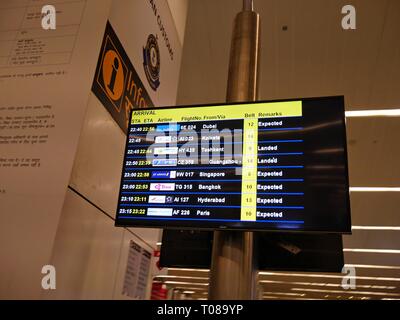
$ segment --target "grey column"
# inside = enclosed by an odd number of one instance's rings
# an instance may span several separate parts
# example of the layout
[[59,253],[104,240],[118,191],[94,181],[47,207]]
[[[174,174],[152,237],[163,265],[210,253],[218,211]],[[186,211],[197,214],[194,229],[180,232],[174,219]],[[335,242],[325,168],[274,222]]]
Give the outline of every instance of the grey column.
[[[212,259],[210,274],[209,299],[214,300],[222,300],[226,299],[237,300],[244,300],[257,299],[258,270],[257,269],[255,241],[253,232],[229,231],[214,231],[214,237]],[[235,18],[232,37],[227,92],[227,102],[244,102],[257,100],[258,96],[259,56],[260,50],[260,19],[258,14],[253,11],[253,0],[243,0],[243,10]]]

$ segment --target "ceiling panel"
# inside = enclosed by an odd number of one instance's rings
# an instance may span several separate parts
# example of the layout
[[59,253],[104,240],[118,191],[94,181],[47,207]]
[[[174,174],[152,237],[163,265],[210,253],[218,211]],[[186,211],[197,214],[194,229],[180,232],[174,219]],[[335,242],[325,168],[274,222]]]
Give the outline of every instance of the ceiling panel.
[[[345,252],[345,264],[358,264],[375,265],[396,266],[400,266],[400,254],[372,253],[363,253]],[[399,270],[397,277],[400,277],[400,272]],[[381,236],[385,236],[382,233]],[[371,271],[366,270],[369,272]]]
[[372,187],[393,187],[400,186],[400,150],[398,141],[400,129],[400,117],[377,117],[371,118],[367,117],[365,118],[351,118],[347,123],[348,152],[350,184],[351,186]]
[[[255,8],[260,13],[262,25],[260,95],[261,100],[334,95],[345,95],[346,110],[355,110],[400,108],[400,0],[355,0],[351,2],[357,9],[357,30],[345,31],[341,28],[341,8],[349,2],[344,0],[255,0]],[[221,102],[225,100],[230,45],[233,19],[241,7],[242,0],[190,0],[178,98],[179,105]],[[400,117],[374,117],[368,118],[347,118],[347,129],[350,184],[354,187],[400,187]],[[270,281],[263,284],[265,295],[277,299],[337,299],[362,298],[365,294],[358,294],[353,291],[345,292],[340,288],[342,274],[329,274],[290,273],[286,274],[262,275],[260,279]],[[357,291],[377,293],[364,296],[369,299],[400,298],[400,253],[389,253],[344,252],[345,263],[365,266],[356,268],[357,280]],[[351,192],[352,224],[356,226],[400,226],[400,192]],[[400,250],[400,231],[354,230],[352,236],[344,236],[344,248],[357,249],[387,249]],[[172,284],[169,286],[192,288],[195,292],[191,298],[207,298],[207,285],[209,272],[181,270],[169,270],[170,275],[179,276],[173,280],[187,284]],[[178,279],[182,277],[200,277],[204,279]],[[397,295],[380,295],[386,292]],[[305,291],[292,290],[297,287]]]
[[[400,237],[400,230],[398,231],[359,230],[353,230],[352,236],[347,236],[347,235],[343,237],[343,244],[344,248],[349,248],[372,249],[399,249]],[[400,253],[399,255],[398,255],[400,260]]]
[[400,1],[396,0],[391,0],[388,5],[383,35],[382,36],[380,49],[375,68],[374,81],[371,90],[370,104],[371,108],[382,106],[386,106],[390,108],[400,108],[400,85],[399,81],[400,75],[400,40]]
[[[400,214],[399,210],[400,206],[400,192],[355,192],[351,194],[351,207],[352,225],[361,226],[400,226]],[[399,247],[400,250],[400,243],[398,243]]]
[[[400,106],[400,73],[396,72],[400,62],[400,45],[398,39],[400,31],[400,2],[396,0],[356,0],[352,2],[357,11],[357,30],[344,31],[341,27],[341,8],[348,2],[340,0],[305,0],[301,1],[289,0],[255,0],[255,8],[260,13],[262,26],[260,98],[266,100],[271,99],[345,94],[348,110],[394,108]],[[241,0],[211,0],[193,1],[189,1],[189,10],[182,66],[178,104],[196,104],[218,102],[223,102],[225,98],[232,25],[235,15],[241,8]],[[287,31],[282,30],[282,26],[287,26]]]
[[[346,295],[343,299],[349,294],[353,294],[367,296],[373,299],[380,299],[384,297],[400,297],[400,280],[397,276],[397,281],[390,279],[398,275],[391,270],[383,270],[373,269],[370,274],[367,269],[356,268],[356,288],[348,290],[342,288],[342,275],[333,273],[326,274],[322,273],[279,272],[260,274],[259,280],[265,294],[270,295],[280,293],[300,292],[305,293],[310,298],[325,298],[324,295],[328,294],[325,290],[339,291],[338,293]],[[181,278],[168,279],[176,283],[167,284],[169,287],[195,291],[197,293],[207,294],[208,286],[208,279],[192,281],[187,279],[188,273],[182,270],[169,272]],[[203,276],[205,272],[200,272]],[[203,282],[203,286],[198,284]],[[292,289],[297,287],[297,291]],[[308,290],[313,288],[313,291]]]

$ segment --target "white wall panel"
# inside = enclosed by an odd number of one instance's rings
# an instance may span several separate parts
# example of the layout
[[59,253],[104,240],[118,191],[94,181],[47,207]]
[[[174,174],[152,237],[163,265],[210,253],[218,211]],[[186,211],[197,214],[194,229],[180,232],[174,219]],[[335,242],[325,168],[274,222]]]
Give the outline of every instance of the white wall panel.
[[122,131],[103,106],[98,101],[94,95],[90,93],[90,98],[77,152],[70,182],[71,185],[112,216],[115,216],[116,204],[117,204],[126,137]]
[[[41,294],[41,271],[43,266],[48,264],[60,217],[66,190],[78,142],[79,134],[85,113],[91,83],[102,38],[102,29],[107,17],[111,0],[59,1],[55,4],[57,12],[57,30],[42,30],[41,25],[41,6],[45,1],[16,1],[2,0],[0,7],[0,37],[11,39],[14,50],[0,53],[3,57],[0,69],[0,99],[1,119],[29,119],[29,125],[17,125],[7,128],[2,123],[1,137],[20,137],[15,144],[0,144],[0,158],[23,162],[28,159],[31,163],[39,161],[40,165],[14,168],[2,166],[0,170],[0,261],[0,298],[17,299],[37,299]],[[23,142],[24,138],[31,138],[35,136],[45,136],[41,143]],[[32,125],[36,117],[39,126]],[[65,35],[67,24],[69,37]],[[16,49],[21,45],[25,49]],[[5,43],[1,40],[0,47]]]
[[[114,227],[114,222],[108,217],[80,198],[77,200],[75,195],[71,197],[70,192],[65,201],[63,216],[54,250],[55,263],[61,264],[68,259],[71,266],[71,272],[64,270],[64,274],[60,281],[68,282],[67,288],[57,297],[101,299],[124,298],[121,294],[129,247],[129,243],[131,239],[152,252],[160,238],[160,230],[154,229],[130,228],[130,231]],[[113,218],[116,214],[126,136],[94,94],[90,93],[88,106],[69,185]],[[140,4],[129,1],[116,0],[111,10],[109,19],[139,75],[143,75],[142,52],[145,41],[140,39],[154,31],[156,18],[147,1]],[[176,42],[176,54],[174,63],[179,64],[185,28],[185,22],[187,5],[186,1],[172,1],[169,8],[167,0],[158,2],[158,13],[162,12],[164,24],[168,24],[169,37]],[[164,83],[163,91],[151,92],[155,104],[170,104],[176,99],[177,76],[179,68],[172,70],[165,61],[162,67]],[[83,242],[79,246],[76,240],[76,231]],[[137,8],[141,8],[143,14],[138,13]],[[143,83],[147,84],[147,79],[142,77]],[[80,215],[85,216],[80,222]],[[103,233],[104,240],[100,239]],[[138,33],[132,34],[132,30]]]
[[[105,108],[100,104],[95,96],[91,93],[87,111],[71,178],[70,185],[102,209],[107,212],[110,216],[115,217],[119,191],[126,137]],[[159,237],[159,230],[155,229],[147,229],[133,228],[133,232],[155,248]]]
[[129,246],[129,241],[132,240],[152,253],[152,248],[131,233],[122,228],[115,228],[112,220],[82,198],[70,190],[68,190],[61,220],[58,229],[51,263],[56,267],[57,289],[44,293],[43,297],[49,299],[105,299],[122,298],[121,292],[125,273]]
[[167,0],[172,16],[173,19],[177,30],[180,43],[183,44],[184,42],[185,31],[187,14],[188,6],[188,0]]
[[51,262],[56,268],[57,282],[57,289],[46,293],[45,298],[56,299],[111,299],[120,255],[120,249],[123,237],[123,229],[114,228],[113,221],[83,199],[68,189],[64,207],[57,234]]

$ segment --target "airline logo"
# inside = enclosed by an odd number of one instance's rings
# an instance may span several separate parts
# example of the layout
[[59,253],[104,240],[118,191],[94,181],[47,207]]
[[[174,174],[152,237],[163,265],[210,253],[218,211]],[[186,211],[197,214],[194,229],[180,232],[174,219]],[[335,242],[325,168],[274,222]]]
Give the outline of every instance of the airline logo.
[[162,132],[169,131],[174,131],[176,132],[180,130],[180,125],[178,124],[168,124],[164,125],[158,125],[156,129],[156,131],[164,131]]
[[147,211],[147,216],[162,216],[166,217],[174,215],[173,214],[173,209],[171,208],[148,208]]
[[167,178],[175,179],[176,177],[176,171],[153,171],[152,174],[151,178],[156,179],[156,178],[163,179],[169,179]]
[[154,154],[157,155],[174,155],[178,154],[178,147],[166,147],[164,148],[154,148]]
[[160,196],[153,195],[149,196],[149,203],[153,203],[164,204],[166,201],[166,196]]
[[155,143],[171,143],[172,141],[172,136],[159,136],[155,137]]
[[150,190],[153,191],[174,191],[175,189],[175,183],[151,183],[150,186]]
[[176,166],[177,164],[177,159],[153,159],[152,161],[152,165],[155,166]]

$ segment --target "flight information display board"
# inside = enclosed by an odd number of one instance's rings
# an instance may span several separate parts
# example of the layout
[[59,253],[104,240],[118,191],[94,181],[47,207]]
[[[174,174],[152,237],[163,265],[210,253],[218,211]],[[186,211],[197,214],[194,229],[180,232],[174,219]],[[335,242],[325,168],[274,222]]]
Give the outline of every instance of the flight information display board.
[[166,108],[157,108],[132,111],[125,153],[116,221],[116,226],[126,226],[172,228],[179,227],[217,229],[270,230],[315,231],[347,233],[351,232],[344,106],[344,97],[331,97],[299,100]]

